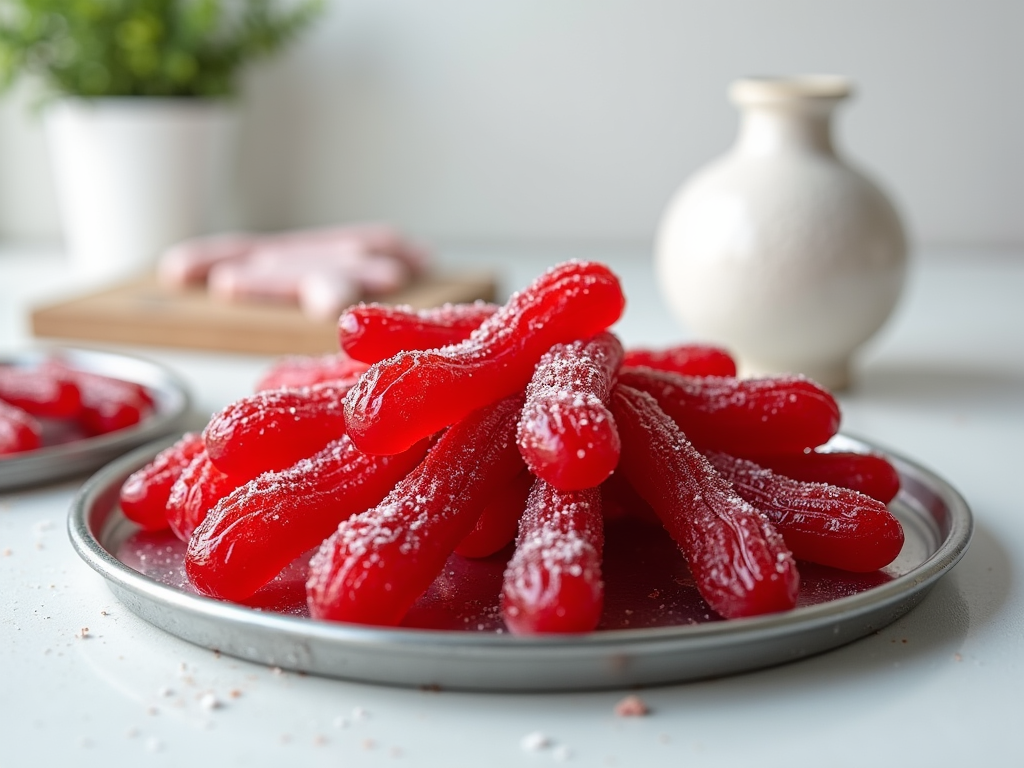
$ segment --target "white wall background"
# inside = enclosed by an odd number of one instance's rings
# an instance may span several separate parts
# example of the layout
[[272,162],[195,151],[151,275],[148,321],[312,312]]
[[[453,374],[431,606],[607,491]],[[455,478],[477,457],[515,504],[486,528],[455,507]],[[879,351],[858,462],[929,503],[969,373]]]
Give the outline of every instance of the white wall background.
[[[729,80],[745,74],[832,72],[850,75],[860,91],[838,118],[839,145],[894,193],[919,244],[1024,245],[1024,2],[1017,0],[332,0],[327,17],[290,55],[252,71],[247,81],[240,170],[242,224],[267,229],[371,218],[389,220],[433,242],[647,243],[667,198],[682,179],[731,144],[737,116],[724,97]],[[0,238],[57,239],[59,227],[42,136],[26,107],[27,89],[22,86],[0,104]]]

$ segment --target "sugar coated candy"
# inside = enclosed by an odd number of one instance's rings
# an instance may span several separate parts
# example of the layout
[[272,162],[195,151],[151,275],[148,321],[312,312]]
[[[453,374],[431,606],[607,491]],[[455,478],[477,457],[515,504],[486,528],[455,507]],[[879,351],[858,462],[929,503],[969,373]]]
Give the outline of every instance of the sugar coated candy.
[[36,419],[22,409],[0,400],[0,456],[10,455],[38,448],[42,445],[42,426]]
[[555,344],[592,336],[617,321],[624,307],[624,299],[618,279],[608,268],[598,263],[573,261],[552,268],[507,303],[481,325],[466,341],[436,350],[403,352],[371,366],[349,393],[345,407],[348,432],[363,451],[385,454],[399,452],[422,438],[452,424],[477,409],[522,390],[531,377],[538,359]]
[[800,578],[792,554],[766,517],[740,497],[689,442],[672,419],[665,414],[650,395],[620,384],[613,394],[613,408],[624,444],[620,469],[639,494],[653,507],[663,524],[683,552],[700,593],[712,609],[725,618],[745,617],[787,610],[795,607]]
[[120,506],[126,517],[147,530],[160,530],[168,527],[167,509],[172,487],[195,456],[205,449],[202,438],[198,433],[186,433],[177,441],[157,454],[152,461],[129,476],[121,487],[120,496]]
[[736,376],[737,370],[735,361],[727,351],[719,347],[705,344],[683,344],[660,350],[653,350],[641,348],[632,348],[626,352],[623,364],[628,367],[643,367],[691,376],[711,376],[732,377]]
[[536,480],[521,520],[514,554],[505,572],[501,600],[502,613],[506,624],[514,634],[567,633],[589,632],[597,627],[602,614],[604,591],[601,563],[604,539],[600,491],[596,488],[573,491],[561,491],[542,480]]
[[741,456],[797,452],[824,444],[839,430],[840,409],[831,394],[810,380],[800,376],[785,376],[756,379],[739,379],[727,377],[687,377],[668,372],[639,368],[623,368],[618,379],[624,384],[646,392],[654,397],[663,411],[673,418],[691,442],[702,449],[719,450]]
[[427,447],[426,440],[395,456],[370,456],[358,451],[347,436],[342,436],[311,456],[286,469],[262,474],[220,499],[199,524],[190,539],[185,561],[187,577],[201,593],[230,600],[244,600],[266,584],[289,563],[304,552],[321,544],[337,527],[341,521],[378,503],[423,457]]
[[623,355],[622,345],[613,334],[604,331],[589,340],[555,345],[542,356],[526,389],[526,400],[518,426],[517,439],[523,458],[533,474],[561,490],[578,490],[597,487],[614,471],[619,459],[620,441],[614,420],[607,404]]
[[285,468],[308,456],[346,432],[343,399],[355,379],[339,382],[327,382],[300,389],[283,389],[258,392],[234,402],[212,417],[202,433],[209,458],[219,470],[244,482],[264,472]]
[[515,426],[523,398],[517,394],[470,414],[445,432],[421,464],[397,485],[379,505],[344,521],[311,560],[307,590],[309,609],[314,618],[396,626],[416,599],[430,586],[459,542],[469,534],[487,503],[522,470],[523,464],[515,443]]
[[824,483],[857,491],[886,504],[893,500],[899,491],[900,485],[899,473],[891,463],[880,455],[845,451],[805,451],[799,453],[770,455],[751,458],[755,463],[794,480]]
[[393,306],[374,303],[363,303],[352,306],[342,313],[338,322],[338,335],[341,348],[355,359],[369,363],[375,363],[407,350],[425,350],[456,344],[465,340],[487,319],[498,310],[498,305],[479,301],[465,304],[447,304],[434,308],[417,310],[407,306]]
[[822,483],[800,481],[785,477],[751,462],[719,453],[709,453],[708,458],[721,475],[731,483],[737,494],[763,512],[775,526],[796,558],[853,572],[871,572],[889,565],[899,554],[904,542],[903,528],[882,502],[852,490]]

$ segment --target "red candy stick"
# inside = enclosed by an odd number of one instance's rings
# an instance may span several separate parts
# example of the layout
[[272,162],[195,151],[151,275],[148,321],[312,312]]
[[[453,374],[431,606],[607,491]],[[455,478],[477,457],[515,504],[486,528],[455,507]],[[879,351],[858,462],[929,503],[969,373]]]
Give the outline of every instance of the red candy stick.
[[120,490],[120,505],[125,516],[147,530],[161,530],[168,527],[167,508],[171,490],[175,482],[196,455],[203,450],[203,441],[198,433],[187,433],[179,440],[159,453],[151,462],[128,477]]
[[166,514],[168,524],[174,534],[180,539],[187,542],[196,528],[218,501],[237,487],[238,482],[217,469],[210,460],[204,449],[194,455],[191,461],[182,471],[171,487],[168,499]]
[[751,457],[755,463],[778,474],[800,481],[822,483],[855,490],[887,505],[897,494],[900,487],[899,473],[886,459],[879,455],[848,452],[813,451],[794,454],[784,454],[762,457]]
[[79,418],[84,428],[92,434],[105,434],[130,427],[140,422],[152,412],[152,400],[147,393],[144,398],[140,393],[138,385],[112,378],[89,374],[77,374],[74,379],[80,390],[82,407]]
[[283,471],[266,473],[236,489],[216,504],[190,538],[185,560],[186,573],[192,584],[203,594],[236,601],[246,599],[270,581],[289,563],[304,552],[322,543],[337,527],[341,521],[376,504],[422,459],[427,447],[425,440],[402,454],[388,457],[369,456],[358,451],[347,436],[343,436],[312,456]]
[[560,490],[579,490],[598,486],[613,472],[618,462],[620,443],[614,420],[606,404],[623,356],[622,345],[612,333],[603,332],[590,340],[556,345],[543,355],[526,390],[526,401],[518,426],[517,438],[520,451],[531,472]]
[[690,376],[721,376],[734,377],[737,371],[735,362],[728,352],[718,347],[700,344],[685,344],[662,350],[632,349],[626,350],[623,365],[630,367],[640,366]]
[[152,406],[155,402],[152,395],[144,385],[134,381],[107,376],[76,368],[61,358],[52,358],[47,360],[42,364],[41,369],[48,370],[68,377],[82,388],[83,383],[114,384],[122,391],[130,394],[131,398]]
[[0,400],[0,456],[10,455],[39,448],[42,443],[41,433],[42,427],[36,419],[22,409]]
[[359,375],[368,368],[368,364],[355,360],[343,352],[321,356],[289,356],[276,361],[257,383],[256,392],[285,388],[297,389],[321,383],[346,380]]
[[795,606],[799,585],[799,576],[792,556],[766,517],[737,495],[728,483],[722,479],[649,395],[620,384],[613,391],[612,405],[623,443],[620,471],[653,508],[685,556],[700,593],[712,609],[727,619],[789,610]]
[[152,412],[154,401],[146,388],[137,383],[114,378],[72,368],[62,361],[52,360],[45,364],[45,369],[66,376],[78,387],[81,399],[81,407],[78,418],[83,428],[92,435],[106,434],[138,424]]
[[241,484],[264,472],[283,469],[319,450],[345,433],[343,399],[355,379],[342,382],[329,382],[298,390],[284,389],[259,392],[236,401],[211,418],[202,434],[209,457],[219,470],[237,479]]
[[398,625],[409,608],[437,577],[453,550],[473,528],[484,507],[523,467],[513,436],[522,397],[514,396],[474,413],[448,429],[417,468],[400,482],[378,506],[345,520],[311,560],[306,596],[313,618],[381,625]]
[[600,492],[597,488],[565,492],[556,489],[542,480],[538,480],[530,494],[520,525],[515,552],[505,572],[501,600],[503,619],[512,633],[518,635],[545,633],[580,633],[595,630],[601,616],[604,592],[601,567],[603,532]]
[[416,441],[460,420],[472,411],[521,390],[530,379],[537,360],[554,344],[592,336],[617,321],[624,307],[624,298],[617,278],[602,264],[570,261],[549,270],[490,317],[466,341],[437,350],[403,352],[372,366],[351,391],[345,403],[348,432],[363,451],[384,454],[400,452]]
[[739,495],[768,516],[796,558],[849,571],[870,572],[888,565],[899,555],[904,539],[903,528],[883,503],[855,491],[819,483],[802,482],[778,475],[751,462],[720,453],[709,453],[708,457],[720,474],[731,483]]
[[0,399],[23,410],[36,417],[61,419],[76,417],[81,409],[81,396],[77,385],[63,374],[54,370],[26,369],[0,366]]
[[503,489],[490,502],[480,515],[474,528],[459,544],[455,549],[456,553],[464,557],[473,558],[484,558],[496,553],[515,539],[521,517],[530,491],[535,479],[525,468]]
[[647,392],[653,396],[662,410],[674,419],[690,442],[702,449],[723,451],[734,455],[747,456],[797,452],[823,444],[838,431],[840,416],[838,405],[829,393],[808,379],[796,376],[755,379],[739,379],[723,377],[685,377],[655,370],[623,368],[618,380],[625,385]]
[[354,305],[340,315],[338,326],[340,348],[356,359],[373,364],[407,350],[421,350],[437,348],[463,341],[498,309],[497,305],[479,301],[465,304],[448,304],[432,309],[416,310],[406,306],[390,306],[373,303]]

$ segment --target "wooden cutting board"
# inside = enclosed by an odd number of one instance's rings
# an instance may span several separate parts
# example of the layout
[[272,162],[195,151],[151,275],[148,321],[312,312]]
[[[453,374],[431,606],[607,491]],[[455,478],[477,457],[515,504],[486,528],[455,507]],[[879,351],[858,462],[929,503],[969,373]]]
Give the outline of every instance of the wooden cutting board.
[[[309,320],[296,306],[265,303],[228,303],[211,298],[203,288],[180,290],[161,286],[153,276],[35,309],[31,315],[32,333],[39,337],[277,355],[294,354],[322,354],[338,351],[336,322]],[[495,277],[488,274],[430,275],[397,294],[366,299],[425,308],[449,302],[466,302],[478,299],[494,301],[496,291]]]

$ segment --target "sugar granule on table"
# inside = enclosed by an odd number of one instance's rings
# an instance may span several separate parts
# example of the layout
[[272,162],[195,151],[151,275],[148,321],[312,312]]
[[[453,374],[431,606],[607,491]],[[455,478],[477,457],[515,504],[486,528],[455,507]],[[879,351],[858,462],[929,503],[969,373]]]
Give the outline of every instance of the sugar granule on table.
[[554,749],[553,754],[554,759],[559,762],[565,762],[569,760],[573,757],[573,753],[571,749],[564,745],[560,745]]
[[540,731],[536,731],[528,734],[523,737],[520,742],[520,746],[523,751],[534,752],[547,748],[551,745],[551,741],[547,735]]

